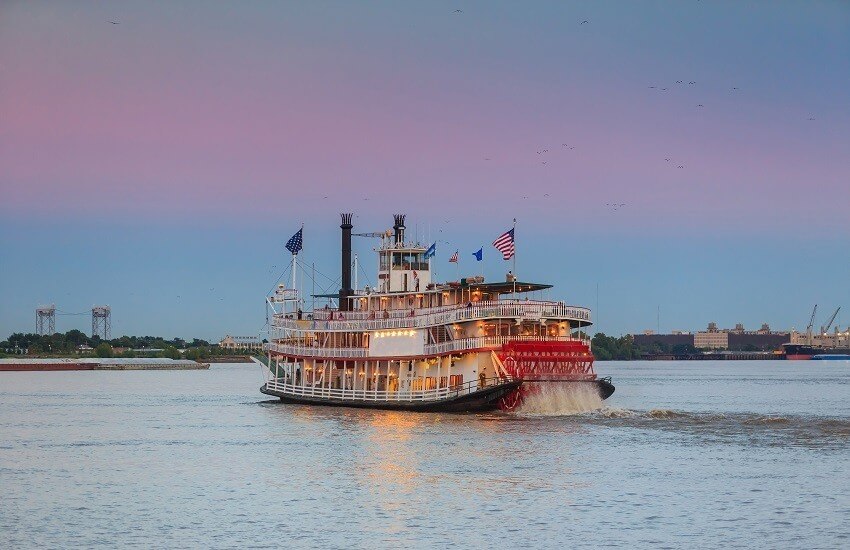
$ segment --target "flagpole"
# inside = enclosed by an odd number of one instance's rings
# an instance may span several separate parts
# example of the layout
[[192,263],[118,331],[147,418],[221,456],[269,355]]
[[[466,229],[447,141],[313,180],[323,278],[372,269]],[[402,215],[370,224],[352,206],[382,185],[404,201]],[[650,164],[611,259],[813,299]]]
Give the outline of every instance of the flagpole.
[[[297,262],[296,260],[297,252],[292,253],[292,289],[296,289],[297,282],[296,277],[296,272]],[[302,243],[303,241],[303,223],[300,230],[302,233]]]
[[516,237],[515,233],[516,223],[516,217],[513,220],[513,241],[514,246],[513,263],[513,291],[514,299],[516,299],[516,281],[517,277],[516,264]]
[[291,268],[292,272],[292,283],[291,288],[294,289],[296,288],[296,268],[297,264],[296,259],[297,254],[293,253],[292,256],[292,264]]

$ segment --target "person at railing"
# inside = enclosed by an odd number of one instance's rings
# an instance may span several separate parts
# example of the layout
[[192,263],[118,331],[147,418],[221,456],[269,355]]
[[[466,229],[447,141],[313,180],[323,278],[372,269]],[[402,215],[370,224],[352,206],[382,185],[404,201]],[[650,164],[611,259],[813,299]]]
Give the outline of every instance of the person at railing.
[[384,319],[389,319],[390,315],[387,309],[384,309],[383,314]]
[[486,383],[486,375],[483,369],[479,374],[479,389],[481,389],[485,387]]
[[298,320],[302,320],[303,316],[303,312],[301,308],[298,308],[297,313],[297,318]]

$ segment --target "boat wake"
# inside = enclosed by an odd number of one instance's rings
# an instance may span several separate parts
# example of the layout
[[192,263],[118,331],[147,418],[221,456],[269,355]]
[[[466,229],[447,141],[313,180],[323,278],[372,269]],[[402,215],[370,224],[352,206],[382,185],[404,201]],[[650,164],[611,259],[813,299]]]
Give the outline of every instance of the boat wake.
[[625,427],[649,430],[658,430],[692,436],[697,440],[777,447],[800,447],[834,449],[847,449],[850,445],[850,419],[797,415],[771,415],[748,413],[691,412],[658,408],[641,411],[610,407],[604,407],[598,410],[584,413],[582,423],[611,427]]
[[532,383],[522,403],[514,413],[525,416],[567,416],[585,413],[602,409],[603,402],[595,385],[583,383]]
[[800,415],[777,415],[742,412],[694,412],[662,408],[643,410],[633,410],[605,405],[593,387],[585,384],[555,384],[545,383],[536,387],[525,396],[523,404],[513,412],[515,417],[528,419],[562,417],[571,422],[578,422],[585,426],[597,426],[605,428],[627,428],[666,432],[673,436],[684,436],[693,438],[695,442],[739,444],[772,447],[800,447],[839,450],[850,449],[850,418]]

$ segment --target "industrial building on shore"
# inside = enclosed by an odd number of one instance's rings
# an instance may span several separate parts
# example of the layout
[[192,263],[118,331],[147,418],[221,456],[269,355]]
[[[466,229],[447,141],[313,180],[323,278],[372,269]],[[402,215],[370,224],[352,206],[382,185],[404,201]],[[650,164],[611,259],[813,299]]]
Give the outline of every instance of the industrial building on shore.
[[632,335],[635,345],[644,349],[660,348],[666,350],[694,348],[700,350],[747,351],[772,351],[780,349],[782,345],[790,341],[791,333],[787,331],[772,331],[768,324],[764,324],[757,330],[746,330],[741,322],[732,329],[719,329],[716,323],[711,322],[704,331],[693,332],[673,331],[669,334],[658,334],[651,330]]

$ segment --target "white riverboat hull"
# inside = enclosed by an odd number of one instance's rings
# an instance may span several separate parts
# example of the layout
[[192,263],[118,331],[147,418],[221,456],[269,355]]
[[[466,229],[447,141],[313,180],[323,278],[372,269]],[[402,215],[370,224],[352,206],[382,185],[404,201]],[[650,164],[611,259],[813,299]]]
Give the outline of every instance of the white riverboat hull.
[[278,397],[283,403],[329,406],[413,411],[420,412],[448,412],[459,413],[482,412],[497,410],[502,399],[519,388],[523,381],[510,381],[467,392],[447,392],[445,396],[433,399],[406,399],[400,395],[390,399],[375,399],[352,397],[327,397],[307,391],[282,391],[265,384],[259,389],[262,393]]

